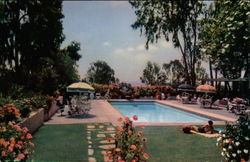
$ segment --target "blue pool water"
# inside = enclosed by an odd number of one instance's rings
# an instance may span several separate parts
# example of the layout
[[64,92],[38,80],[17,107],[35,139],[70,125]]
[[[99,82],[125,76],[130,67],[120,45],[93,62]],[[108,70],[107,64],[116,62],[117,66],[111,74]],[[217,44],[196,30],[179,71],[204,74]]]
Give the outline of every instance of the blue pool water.
[[169,106],[163,105],[153,102],[111,102],[109,103],[124,115],[124,116],[128,117],[132,117],[133,115],[137,115],[138,117],[138,122],[202,122],[210,120],[210,119],[203,117],[174,108],[173,108]]

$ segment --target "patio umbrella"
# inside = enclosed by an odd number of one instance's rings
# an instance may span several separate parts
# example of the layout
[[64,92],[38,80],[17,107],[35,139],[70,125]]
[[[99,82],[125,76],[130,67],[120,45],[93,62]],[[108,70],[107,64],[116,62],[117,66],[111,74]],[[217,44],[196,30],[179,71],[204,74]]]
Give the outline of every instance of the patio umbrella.
[[186,84],[182,84],[178,86],[177,90],[180,91],[195,91],[195,87],[191,86],[193,85]]
[[205,84],[203,85],[199,85],[196,89],[196,91],[200,92],[211,93],[216,93],[216,91],[215,87],[214,87],[210,85]]
[[79,93],[83,92],[87,92],[89,93],[94,92],[94,88],[88,84],[83,82],[76,82],[78,83],[74,83],[68,86],[66,91],[69,92],[79,92]]

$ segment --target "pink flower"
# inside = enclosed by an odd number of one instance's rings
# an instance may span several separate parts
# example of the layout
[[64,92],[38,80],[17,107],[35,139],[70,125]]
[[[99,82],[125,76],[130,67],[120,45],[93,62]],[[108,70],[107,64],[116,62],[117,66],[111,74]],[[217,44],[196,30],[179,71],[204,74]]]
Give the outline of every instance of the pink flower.
[[138,120],[138,118],[135,114],[133,117],[134,120]]
[[132,145],[131,144],[130,149],[135,150],[138,148],[134,145]]
[[1,154],[2,157],[5,157],[6,156],[6,152],[4,151],[2,151]]
[[145,142],[147,141],[147,138],[145,137],[141,139]]
[[27,134],[26,133],[28,132],[28,128],[26,127],[23,128],[23,133]]
[[130,130],[128,130],[128,134],[131,135],[132,133],[132,131]]
[[122,132],[123,131],[123,127],[122,126],[118,126],[117,128],[119,132]]
[[13,147],[11,146],[8,147],[8,152],[13,152]]
[[27,140],[32,139],[32,136],[29,132],[26,136],[26,139],[29,139]]
[[29,145],[33,147],[34,145],[35,144],[29,141]]
[[141,130],[142,129],[146,128],[144,126],[140,126]]
[[142,135],[142,131],[138,131],[137,133],[140,137]]
[[115,150],[116,152],[120,152],[122,150],[120,148],[116,148]]
[[17,160],[21,160],[25,158],[25,155],[23,154],[18,154],[17,158],[14,159]]
[[150,156],[146,153],[143,153],[143,157],[146,159],[150,158],[148,157]]

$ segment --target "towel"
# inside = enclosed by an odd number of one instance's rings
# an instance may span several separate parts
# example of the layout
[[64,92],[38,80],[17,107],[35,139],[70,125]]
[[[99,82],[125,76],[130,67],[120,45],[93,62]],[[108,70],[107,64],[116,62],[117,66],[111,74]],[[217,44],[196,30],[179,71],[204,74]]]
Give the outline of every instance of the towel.
[[216,138],[220,136],[220,134],[218,133],[209,134],[207,133],[201,133],[191,130],[190,132],[194,134],[200,135],[208,138]]

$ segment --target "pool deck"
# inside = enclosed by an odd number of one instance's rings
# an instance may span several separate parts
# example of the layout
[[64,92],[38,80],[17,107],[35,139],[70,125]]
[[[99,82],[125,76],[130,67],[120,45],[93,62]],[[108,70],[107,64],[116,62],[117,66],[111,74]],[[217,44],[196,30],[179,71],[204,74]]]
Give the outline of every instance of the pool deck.
[[[120,117],[124,117],[123,115],[112,106],[109,104],[107,100],[92,100],[91,103],[91,109],[88,116],[79,116],[71,117],[67,115],[66,114],[68,110],[66,107],[63,116],[60,115],[60,113],[56,113],[49,121],[45,122],[45,124],[65,124],[88,123],[101,123],[106,122],[111,123],[115,126],[122,124],[116,120]],[[232,122],[236,121],[237,117],[235,114],[229,112],[224,108],[200,108],[200,106],[196,104],[182,104],[175,100],[143,100],[139,99],[141,100],[132,100],[135,101],[154,101],[160,104],[167,105],[180,109],[198,114],[208,117],[213,118],[214,124],[217,125],[225,124],[225,121]],[[206,122],[201,122],[183,123],[155,122],[134,122],[135,125],[154,126],[177,125],[186,125],[184,124],[193,125],[203,125],[208,123]],[[113,101],[128,101],[126,100],[110,100]],[[220,120],[215,120],[218,119]]]

